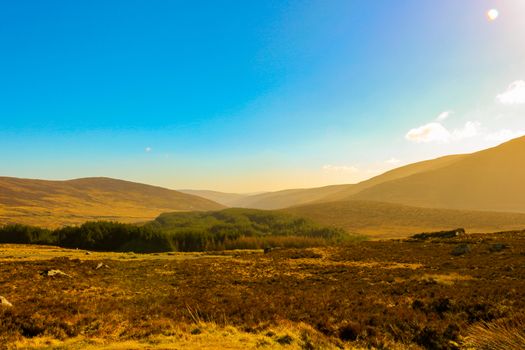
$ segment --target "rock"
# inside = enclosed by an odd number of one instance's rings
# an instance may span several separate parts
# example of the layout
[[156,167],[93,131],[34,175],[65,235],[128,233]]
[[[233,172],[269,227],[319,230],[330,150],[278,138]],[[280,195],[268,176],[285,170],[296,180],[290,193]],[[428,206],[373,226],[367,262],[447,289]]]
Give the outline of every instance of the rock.
[[461,236],[465,234],[465,229],[461,228],[456,229],[448,231],[443,231],[427,233],[422,233],[411,236],[412,239],[423,240],[435,238],[453,238]]
[[41,273],[42,276],[53,277],[73,277],[65,273],[60,270],[56,269],[52,269],[50,270],[46,270]]
[[270,252],[278,250],[282,250],[284,248],[280,247],[267,247],[265,248],[264,249],[264,254],[270,253]]
[[499,252],[503,250],[508,248],[508,245],[501,243],[494,243],[496,244],[492,244],[489,248],[489,251],[492,252]]
[[88,251],[87,252],[86,250],[85,255],[91,255],[92,253]]
[[451,254],[455,256],[458,256],[463,255],[470,252],[471,250],[470,246],[467,244],[459,244],[452,250]]
[[101,262],[95,267],[95,271],[96,270],[103,268],[109,268],[109,266]]
[[5,297],[1,296],[0,297],[0,307],[13,307],[13,306]]

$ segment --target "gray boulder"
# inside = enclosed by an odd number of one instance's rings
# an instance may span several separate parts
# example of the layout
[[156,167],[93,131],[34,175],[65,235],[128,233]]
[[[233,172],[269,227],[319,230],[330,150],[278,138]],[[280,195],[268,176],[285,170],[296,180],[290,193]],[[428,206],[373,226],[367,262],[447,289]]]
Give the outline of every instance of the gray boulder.
[[459,244],[452,250],[451,254],[454,256],[460,256],[469,253],[471,250],[470,246],[467,244]]

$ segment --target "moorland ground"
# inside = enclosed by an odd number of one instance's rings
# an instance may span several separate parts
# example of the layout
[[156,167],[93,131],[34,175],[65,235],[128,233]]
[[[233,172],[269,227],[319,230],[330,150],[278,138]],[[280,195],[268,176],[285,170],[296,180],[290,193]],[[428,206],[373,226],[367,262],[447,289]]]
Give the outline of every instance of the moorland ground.
[[[303,249],[275,249],[265,254],[261,251],[228,251],[217,253],[168,253],[147,254],[90,252],[52,247],[20,245],[0,245],[0,292],[13,306],[0,306],[0,348],[50,348],[189,349],[242,348],[328,349],[332,348],[429,349],[491,348],[497,342],[508,342],[500,348],[513,349],[522,346],[525,303],[525,231],[495,234],[473,234],[450,238],[396,241],[366,241],[343,246]],[[49,276],[46,272],[57,269],[68,275]]]

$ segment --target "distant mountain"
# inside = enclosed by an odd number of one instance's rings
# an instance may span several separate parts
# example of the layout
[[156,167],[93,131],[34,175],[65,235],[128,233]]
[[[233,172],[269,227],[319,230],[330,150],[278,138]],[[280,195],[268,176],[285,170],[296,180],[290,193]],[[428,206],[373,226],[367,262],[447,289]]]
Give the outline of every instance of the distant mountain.
[[[350,196],[373,186],[379,184],[412,175],[417,173],[431,170],[446,166],[456,161],[465,157],[465,155],[453,155],[431,160],[424,161],[397,168],[375,177],[357,184],[334,185],[316,188],[300,189],[291,189],[240,197],[231,201],[227,204],[217,200],[217,202],[234,207],[252,208],[273,210],[319,202],[330,202],[348,198]],[[202,196],[206,198],[214,199],[211,197]]]
[[264,209],[268,210],[279,209],[297,205],[311,203],[324,198],[329,195],[340,192],[342,188],[350,187],[353,185],[334,185],[319,188],[303,189],[294,189],[263,193],[244,197],[232,202],[231,206],[246,208]]
[[[525,136],[510,141],[496,147],[467,155],[456,159],[448,165],[375,185],[356,193],[348,192],[346,197],[337,199],[352,199],[382,201],[424,207],[500,211],[525,212]],[[334,197],[324,197],[326,202]]]
[[232,206],[262,209],[280,209],[307,204],[354,200],[365,200],[403,204],[421,207],[514,212],[525,212],[525,136],[510,141],[496,147],[471,154],[453,155],[403,166],[357,184],[330,186],[318,188],[286,190],[245,197],[232,202]]
[[162,213],[171,211],[216,210],[225,206],[203,198],[159,187],[108,178],[87,178],[65,181],[53,181],[0,177],[0,223],[22,223],[53,227],[99,219],[127,222],[139,222],[153,219]]
[[340,201],[336,202],[320,203],[294,207],[281,210],[285,212],[308,218],[322,225],[330,225],[343,228],[349,232],[363,234],[373,238],[402,238],[416,233],[464,228],[469,232],[489,232],[525,229],[525,213],[513,213],[478,211],[446,209],[423,208],[391,203],[385,203],[369,201]]
[[235,204],[239,202],[243,199],[250,196],[250,194],[246,194],[228,193],[221,192],[208,190],[188,190],[184,189],[182,190],[177,190],[180,192],[208,199],[228,207],[233,207],[238,206]]

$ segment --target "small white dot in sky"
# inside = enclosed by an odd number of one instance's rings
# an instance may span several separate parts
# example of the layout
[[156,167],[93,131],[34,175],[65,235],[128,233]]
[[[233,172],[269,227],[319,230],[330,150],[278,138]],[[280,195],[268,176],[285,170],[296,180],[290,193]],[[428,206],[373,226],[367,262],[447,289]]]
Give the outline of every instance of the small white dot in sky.
[[487,17],[489,21],[493,21],[496,20],[499,16],[499,11],[496,9],[489,9],[491,10],[487,11]]
[[148,153],[152,151],[152,148],[150,147],[146,147],[145,149],[145,153],[146,152]]

